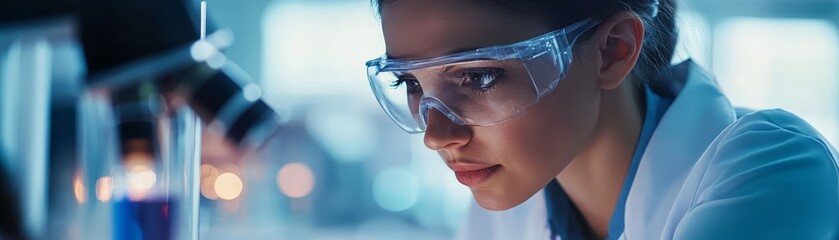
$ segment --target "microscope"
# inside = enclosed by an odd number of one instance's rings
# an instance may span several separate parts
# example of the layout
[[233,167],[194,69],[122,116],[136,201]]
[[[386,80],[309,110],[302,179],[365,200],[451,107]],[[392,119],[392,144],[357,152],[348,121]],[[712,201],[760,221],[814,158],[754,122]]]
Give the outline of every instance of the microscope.
[[224,137],[224,143],[237,151],[248,152],[258,151],[269,138],[280,130],[281,118],[262,98],[262,89],[243,71],[225,56],[222,50],[232,43],[232,32],[206,25],[205,2],[193,0],[13,0],[0,6],[0,64],[0,159],[3,164],[0,173],[1,207],[0,238],[47,239],[197,239],[200,151],[203,130],[213,131]]

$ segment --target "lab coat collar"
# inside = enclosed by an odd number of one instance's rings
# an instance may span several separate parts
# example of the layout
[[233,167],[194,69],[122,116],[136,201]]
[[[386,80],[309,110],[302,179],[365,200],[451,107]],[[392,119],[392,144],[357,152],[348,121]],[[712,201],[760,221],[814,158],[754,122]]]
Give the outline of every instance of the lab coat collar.
[[659,239],[658,232],[665,224],[667,213],[689,172],[711,142],[730,124],[736,120],[735,111],[728,99],[723,95],[710,74],[690,60],[674,66],[674,77],[665,88],[675,92],[676,98],[662,118],[649,143],[642,158],[626,203],[625,214],[625,236],[635,239]]

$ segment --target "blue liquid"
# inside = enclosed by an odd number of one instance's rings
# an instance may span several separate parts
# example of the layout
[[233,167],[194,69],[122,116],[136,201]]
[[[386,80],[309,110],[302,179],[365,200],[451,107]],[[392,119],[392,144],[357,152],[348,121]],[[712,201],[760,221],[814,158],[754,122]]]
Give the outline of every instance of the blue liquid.
[[114,239],[127,240],[168,240],[173,238],[174,222],[173,218],[176,217],[177,202],[173,200],[151,200],[133,201],[125,199],[125,200],[115,202],[114,217]]

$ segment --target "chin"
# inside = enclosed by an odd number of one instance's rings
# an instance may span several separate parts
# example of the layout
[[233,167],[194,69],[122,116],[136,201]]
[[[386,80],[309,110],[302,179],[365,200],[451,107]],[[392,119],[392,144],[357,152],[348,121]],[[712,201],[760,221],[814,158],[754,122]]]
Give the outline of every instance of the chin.
[[473,196],[479,206],[487,210],[496,211],[500,211],[507,210],[519,205],[528,199],[530,195],[523,197],[519,197],[507,194],[503,194],[494,192],[475,190],[472,190]]

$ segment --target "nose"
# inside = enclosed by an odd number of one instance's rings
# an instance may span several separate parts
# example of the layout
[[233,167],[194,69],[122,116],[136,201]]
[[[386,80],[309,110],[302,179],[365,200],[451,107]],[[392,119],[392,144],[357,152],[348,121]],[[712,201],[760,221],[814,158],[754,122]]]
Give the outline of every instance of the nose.
[[460,125],[453,122],[436,108],[432,108],[428,110],[427,117],[427,125],[424,137],[424,143],[429,149],[437,151],[445,149],[459,147],[468,144],[472,137],[472,129],[468,126]]

